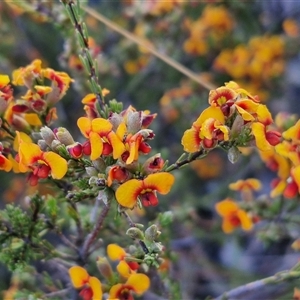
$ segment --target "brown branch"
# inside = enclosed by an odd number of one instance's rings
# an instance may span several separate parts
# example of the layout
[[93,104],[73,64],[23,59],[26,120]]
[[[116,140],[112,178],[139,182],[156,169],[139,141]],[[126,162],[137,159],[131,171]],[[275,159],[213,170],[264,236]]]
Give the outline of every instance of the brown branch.
[[109,211],[110,207],[110,202],[108,202],[107,205],[105,205],[98,218],[92,232],[88,235],[84,242],[81,252],[81,257],[84,262],[89,254],[89,250],[91,246],[96,238],[107,215]]
[[116,24],[91,8],[86,6],[81,8],[97,20],[104,24],[111,29],[120,34],[131,41],[145,48],[152,54],[174,68],[188,77],[199,84],[203,87],[208,90],[212,90],[216,88],[213,84],[202,79],[199,74],[193,72],[184,66],[166,55],[159,52],[153,47],[146,43],[145,40],[140,38],[121,27]]

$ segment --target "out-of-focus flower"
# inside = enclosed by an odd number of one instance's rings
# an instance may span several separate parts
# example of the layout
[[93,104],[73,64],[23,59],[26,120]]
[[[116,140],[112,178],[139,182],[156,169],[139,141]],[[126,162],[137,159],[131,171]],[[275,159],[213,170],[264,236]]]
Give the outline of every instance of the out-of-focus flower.
[[216,204],[215,207],[219,215],[223,217],[222,228],[222,229],[226,234],[230,233],[235,229],[241,227],[243,230],[248,231],[252,229],[253,225],[252,221],[250,217],[245,210],[241,209],[236,202],[229,198],[226,198],[226,199]]
[[110,291],[109,292],[109,300],[122,299],[133,299],[133,297],[130,293],[134,293],[140,296],[141,295],[150,288],[150,280],[148,276],[144,274],[131,274],[125,283],[119,283],[111,287]]
[[284,20],[282,26],[284,30],[287,35],[294,38],[299,36],[300,32],[300,28],[299,24],[296,20],[288,18]]
[[0,115],[3,115],[9,104],[12,101],[13,97],[13,91],[9,83],[10,81],[9,77],[6,75],[4,75],[0,74]]
[[131,274],[136,273],[136,271],[139,267],[139,263],[131,261],[126,261],[126,257],[130,257],[129,256],[123,248],[116,244],[109,244],[107,247],[107,254],[110,259],[114,261],[116,260],[120,261],[119,262],[117,266],[117,269],[120,275],[125,278],[128,278]]
[[170,190],[173,184],[175,179],[173,175],[169,173],[165,172],[151,174],[142,180],[135,179],[131,179],[122,184],[116,191],[116,198],[119,204],[125,207],[129,208],[133,208],[136,204],[136,203],[139,198],[144,206],[155,206],[158,204],[158,200],[156,192],[163,194],[167,194]]
[[97,278],[89,275],[87,271],[83,268],[79,266],[74,266],[69,269],[69,273],[71,280],[72,283],[75,288],[82,288],[82,289],[79,295],[85,300],[101,300],[102,298],[102,289],[100,280]]

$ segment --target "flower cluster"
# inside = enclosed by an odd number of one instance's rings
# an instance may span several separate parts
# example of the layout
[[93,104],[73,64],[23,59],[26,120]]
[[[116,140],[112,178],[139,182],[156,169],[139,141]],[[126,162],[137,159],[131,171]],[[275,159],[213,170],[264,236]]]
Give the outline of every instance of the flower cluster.
[[232,31],[234,27],[234,22],[232,17],[227,9],[223,6],[213,6],[207,5],[204,9],[201,16],[195,21],[187,19],[185,22],[185,27],[188,29],[190,37],[184,42],[184,48],[185,52],[195,55],[206,55],[209,51],[217,49],[220,45]]
[[270,149],[280,142],[281,134],[277,131],[270,128],[273,121],[272,117],[267,107],[260,103],[257,96],[253,96],[245,90],[239,87],[236,83],[231,81],[224,86],[220,87],[215,90],[210,91],[208,101],[211,106],[204,110],[193,124],[191,129],[186,130],[182,138],[182,144],[186,152],[193,153],[202,150],[208,151],[218,146],[229,145],[231,149],[238,147],[249,146],[251,141],[255,139],[257,147],[263,151]]
[[69,269],[69,274],[74,287],[81,290],[79,295],[85,300],[101,300],[103,293],[108,293],[108,297],[105,299],[133,299],[132,293],[133,294],[141,295],[150,288],[150,280],[147,275],[137,272],[140,266],[138,263],[129,260],[133,259],[123,248],[116,244],[109,244],[107,247],[107,254],[111,261],[119,260],[119,264],[117,266],[117,275],[113,270],[109,262],[106,257],[99,257],[97,260],[97,266],[102,276],[107,281],[104,285],[97,277],[91,276],[88,273],[83,267],[78,266],[74,266]]

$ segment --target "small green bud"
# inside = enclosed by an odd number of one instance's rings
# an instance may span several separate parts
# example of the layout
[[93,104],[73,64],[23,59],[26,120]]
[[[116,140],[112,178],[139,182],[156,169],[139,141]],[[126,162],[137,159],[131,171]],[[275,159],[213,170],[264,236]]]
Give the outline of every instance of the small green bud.
[[233,164],[237,162],[239,158],[241,153],[238,149],[238,148],[234,146],[230,148],[227,155],[228,156],[228,160]]
[[154,224],[152,225],[146,229],[145,234],[145,238],[149,241],[154,241],[161,233],[158,229],[157,225]]
[[106,257],[98,257],[96,261],[96,264],[99,271],[108,281],[112,283],[114,279],[114,274],[111,266],[109,262]]
[[135,227],[133,227],[129,228],[126,232],[126,234],[132,238],[132,239],[136,239],[143,240],[144,238],[143,232],[139,229]]
[[67,146],[70,145],[74,144],[75,142],[69,131],[65,128],[63,127],[59,127],[57,130],[56,135],[58,140],[63,144]]
[[55,134],[54,133],[49,127],[45,126],[40,129],[40,133],[42,138],[46,143],[49,147],[53,147],[51,146],[53,141],[56,140]]

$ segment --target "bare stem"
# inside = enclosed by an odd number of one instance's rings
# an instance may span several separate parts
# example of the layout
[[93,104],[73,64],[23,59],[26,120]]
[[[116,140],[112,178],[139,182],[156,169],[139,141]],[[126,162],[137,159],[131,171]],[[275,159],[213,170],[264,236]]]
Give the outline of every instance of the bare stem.
[[173,164],[166,168],[165,172],[170,172],[190,163],[198,158],[206,156],[207,152],[202,149],[198,151],[188,156],[189,157],[183,160],[178,160]]
[[91,246],[95,240],[107,215],[109,211],[110,207],[110,202],[108,202],[107,205],[105,205],[98,218],[92,232],[89,234],[84,242],[81,252],[81,256],[83,260],[84,262],[89,254],[89,250]]
[[71,287],[61,290],[53,292],[43,295],[44,298],[53,298],[65,296],[69,294],[73,288]]
[[105,17],[91,8],[86,6],[82,8],[83,10],[108,27],[133,42],[145,48],[152,54],[174,68],[196,82],[206,89],[208,90],[212,90],[216,88],[213,84],[204,80],[200,75],[193,72],[181,64],[164,54],[157,51],[153,46],[149,46],[149,43],[126,30]]
[[130,227],[136,227],[135,223],[133,222],[131,218],[126,211],[123,211],[122,213],[125,217],[128,222]]
[[[225,300],[244,299],[245,296],[248,299],[251,295],[251,299],[255,299],[255,297],[260,297],[262,296],[265,300],[267,296],[268,297],[274,296],[275,291],[271,289],[265,293],[264,290],[270,285],[276,285],[277,289],[279,283],[283,283],[289,281],[300,278],[299,263],[295,267],[290,270],[281,272],[269,277],[249,283],[231,290],[227,292],[214,299],[217,300]],[[282,291],[287,290],[282,288]],[[289,287],[286,288],[289,289],[291,288]]]

